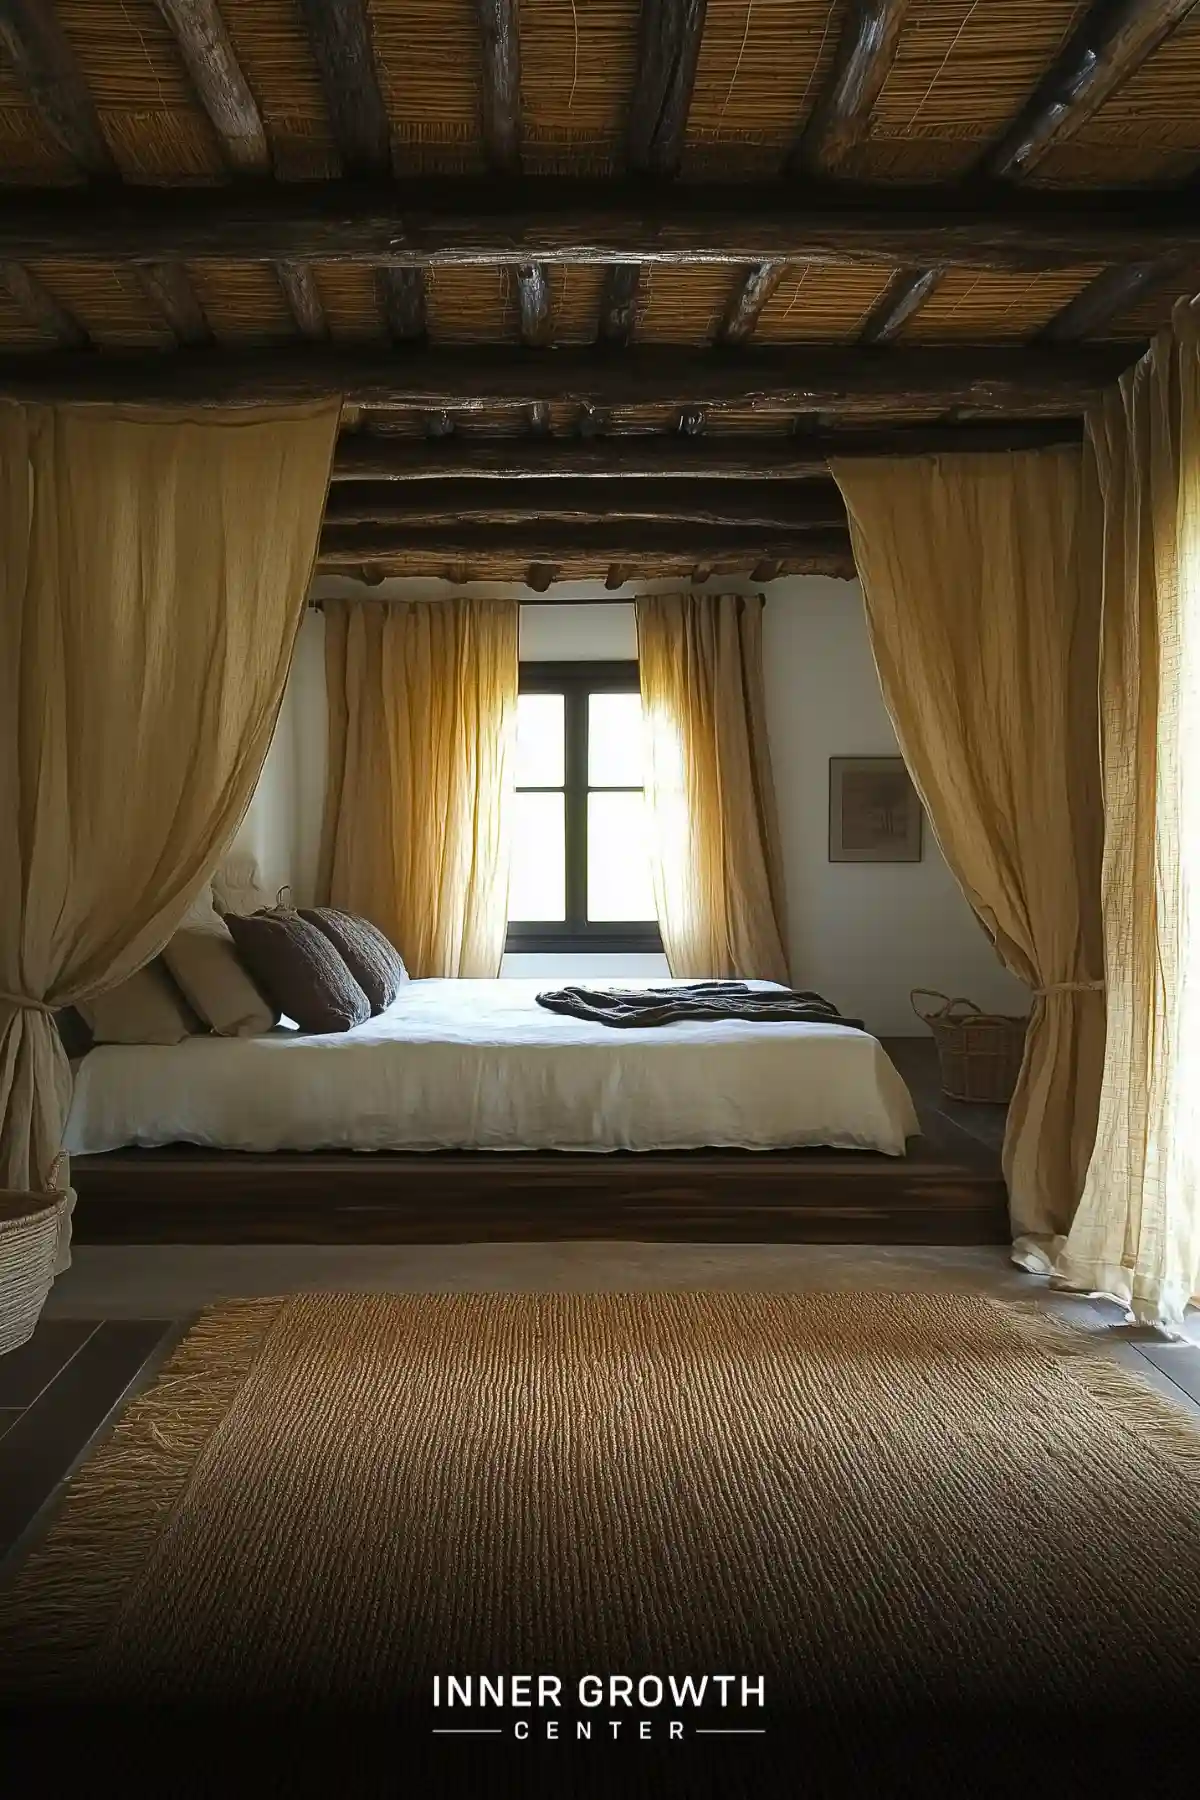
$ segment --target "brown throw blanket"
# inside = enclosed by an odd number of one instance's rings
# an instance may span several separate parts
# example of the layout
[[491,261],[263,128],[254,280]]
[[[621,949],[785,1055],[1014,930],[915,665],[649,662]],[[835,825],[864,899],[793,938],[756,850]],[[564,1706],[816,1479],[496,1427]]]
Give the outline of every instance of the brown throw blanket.
[[570,986],[537,994],[537,1003],[550,1010],[611,1027],[642,1028],[695,1019],[722,1019],[777,1022],[829,1023],[864,1030],[862,1020],[843,1018],[832,1004],[813,992],[778,989],[756,989],[741,981],[707,980],[666,988],[610,989]]

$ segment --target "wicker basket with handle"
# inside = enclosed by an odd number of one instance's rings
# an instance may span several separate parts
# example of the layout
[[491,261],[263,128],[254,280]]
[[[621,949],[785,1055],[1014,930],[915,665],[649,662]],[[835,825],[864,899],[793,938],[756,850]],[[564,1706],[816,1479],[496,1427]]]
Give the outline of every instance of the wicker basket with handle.
[[[950,1098],[971,1102],[1006,1103],[1011,1099],[1023,1058],[1028,1018],[984,1013],[973,1001],[960,997],[952,999],[934,990],[913,989],[909,996],[915,1012],[930,1028],[937,1047],[943,1092]],[[936,1010],[925,1010],[918,1002],[919,998],[941,1002]]]
[[53,1281],[64,1218],[70,1212],[72,1192],[57,1185],[66,1157],[60,1152],[51,1167],[45,1192],[0,1189],[0,1355],[15,1349],[31,1338]]

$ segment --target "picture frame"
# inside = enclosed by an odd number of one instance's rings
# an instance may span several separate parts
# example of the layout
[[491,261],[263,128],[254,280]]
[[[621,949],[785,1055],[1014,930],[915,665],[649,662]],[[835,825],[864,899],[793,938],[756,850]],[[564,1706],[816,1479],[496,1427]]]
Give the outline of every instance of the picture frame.
[[829,862],[920,863],[923,853],[922,806],[903,759],[898,756],[834,756],[829,761]]

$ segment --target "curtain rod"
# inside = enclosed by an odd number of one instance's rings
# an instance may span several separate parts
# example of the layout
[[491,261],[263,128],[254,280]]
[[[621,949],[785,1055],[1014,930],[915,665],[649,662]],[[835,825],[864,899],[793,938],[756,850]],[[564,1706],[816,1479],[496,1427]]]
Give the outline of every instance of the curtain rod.
[[[519,597],[518,604],[522,607],[608,606],[633,604],[637,598],[650,596],[627,596],[623,598],[614,595],[562,597],[535,594],[530,598]],[[402,595],[383,595],[369,589],[365,596],[351,595],[331,595],[308,600],[307,610],[321,611],[326,600],[345,599],[361,599],[370,604],[388,604],[401,602],[411,597]],[[757,598],[764,609],[767,603],[767,596],[762,592],[739,596],[748,599]],[[457,596],[452,595],[437,596],[427,603],[432,604],[450,600]],[[697,591],[685,587],[684,591]]]

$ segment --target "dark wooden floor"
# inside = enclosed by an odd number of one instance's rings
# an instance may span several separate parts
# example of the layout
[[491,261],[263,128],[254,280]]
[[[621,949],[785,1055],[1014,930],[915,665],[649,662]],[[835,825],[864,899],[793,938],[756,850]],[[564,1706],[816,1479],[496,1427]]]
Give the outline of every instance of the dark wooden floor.
[[999,1157],[1004,1108],[960,1106],[942,1097],[931,1039],[887,1039],[887,1047],[910,1085],[923,1130],[902,1159],[868,1152],[824,1150],[568,1154],[553,1152],[363,1154],[324,1152],[254,1155],[175,1146],[73,1158],[76,1242],[117,1243],[430,1243],[594,1238],[657,1241],[981,1244],[1008,1240],[1007,1207]]

